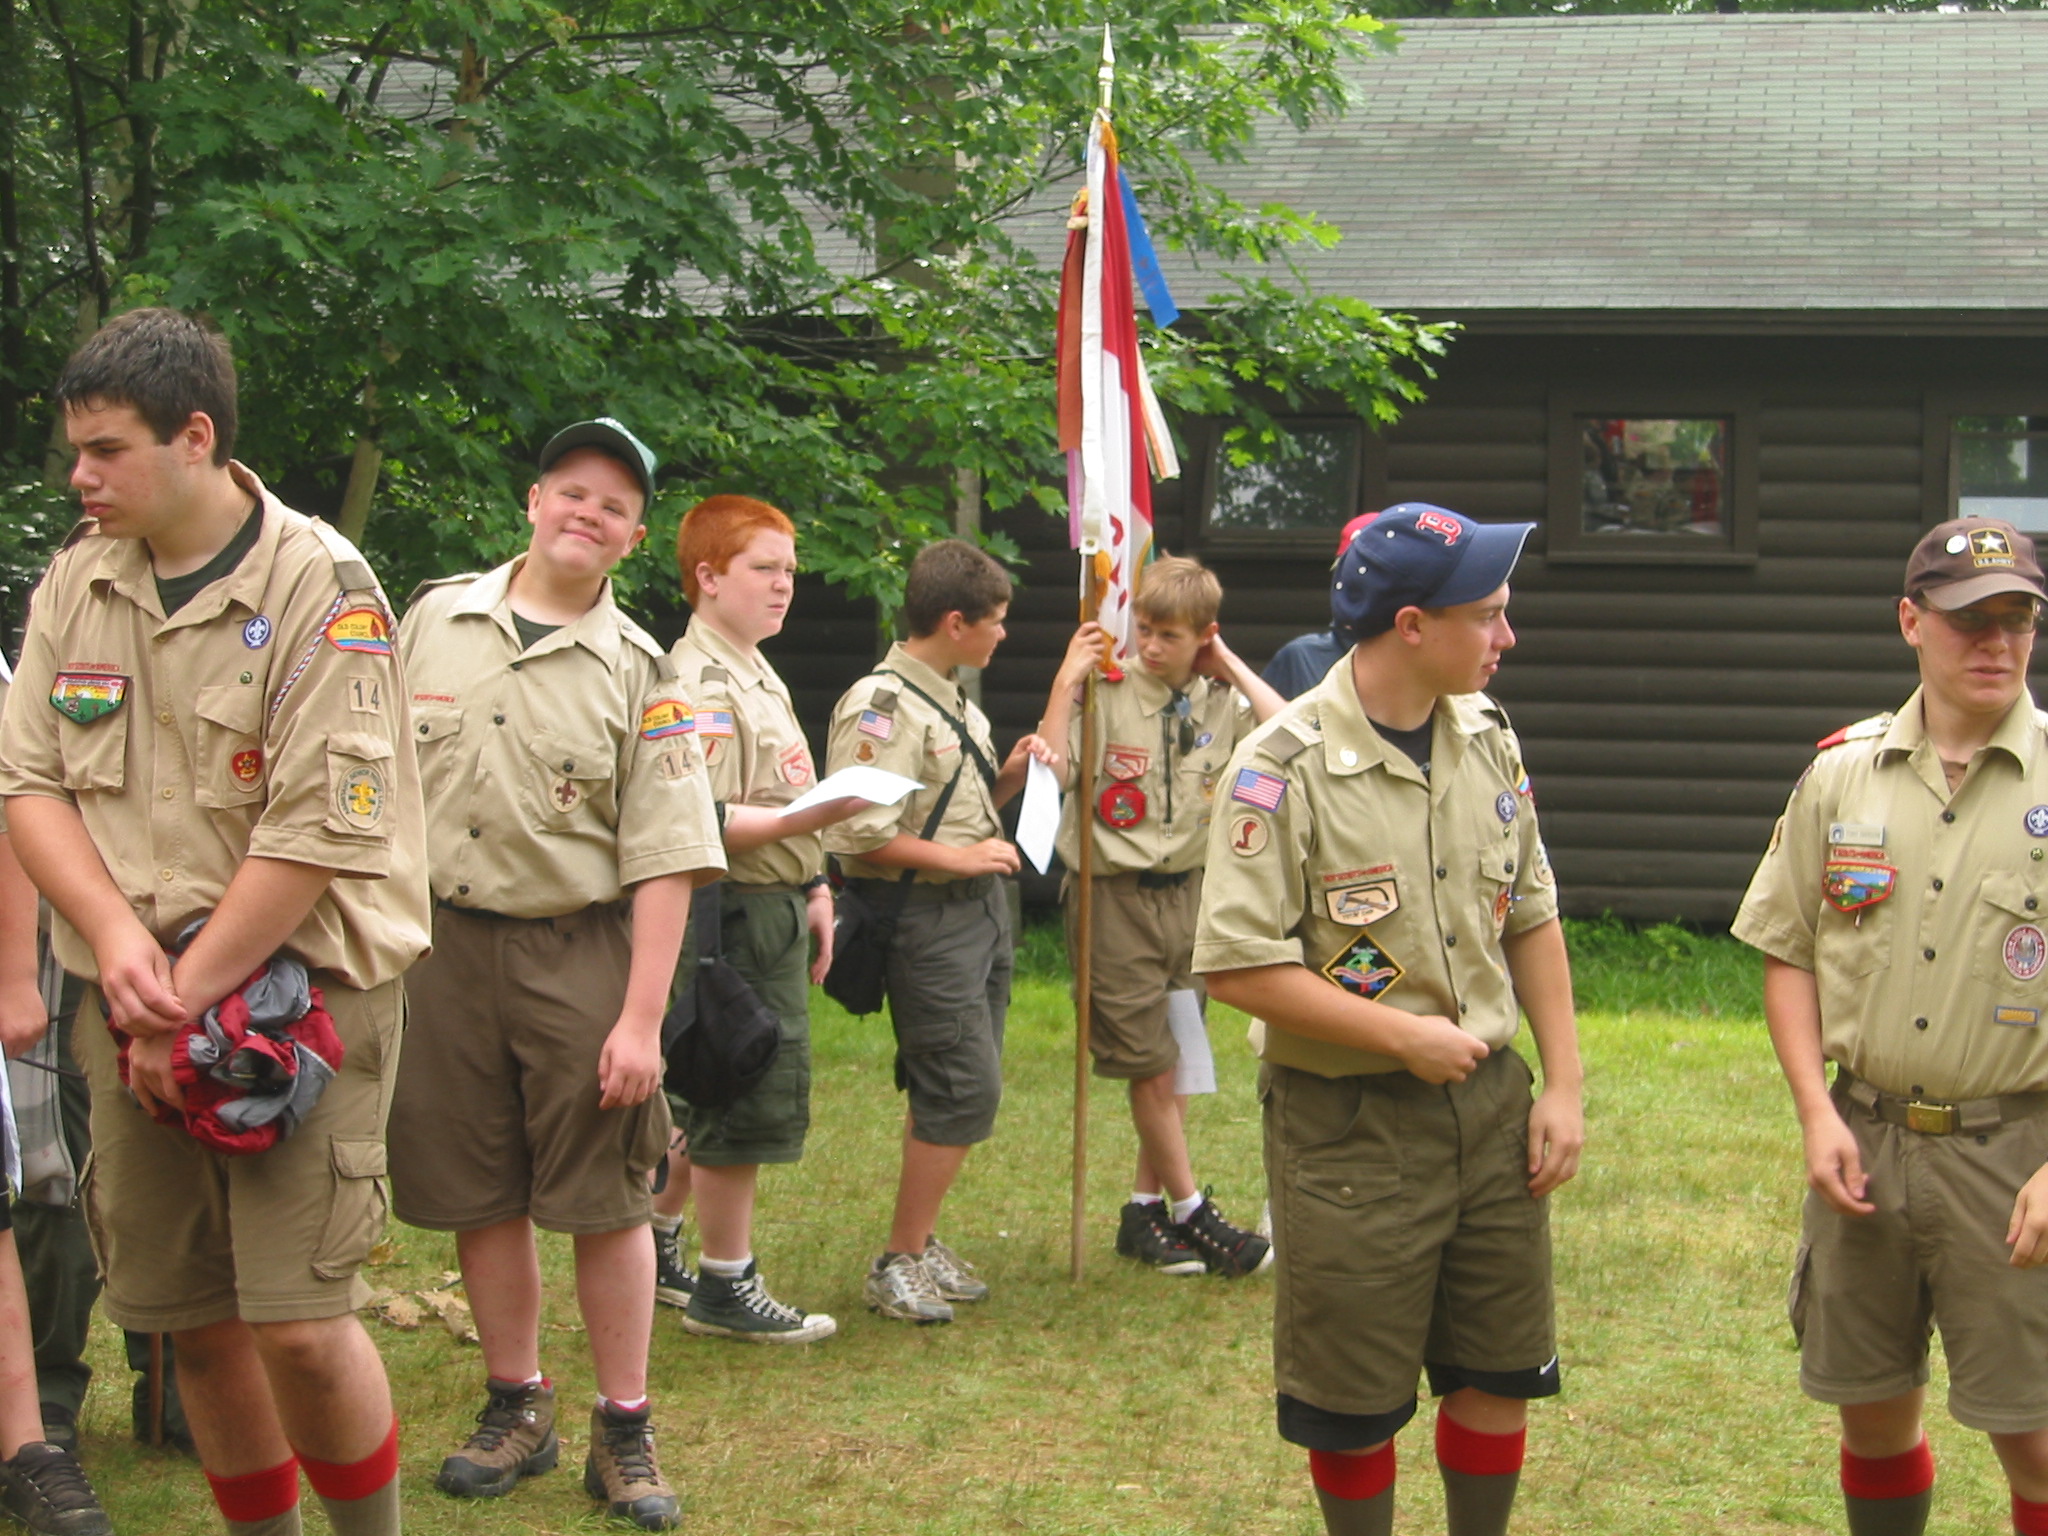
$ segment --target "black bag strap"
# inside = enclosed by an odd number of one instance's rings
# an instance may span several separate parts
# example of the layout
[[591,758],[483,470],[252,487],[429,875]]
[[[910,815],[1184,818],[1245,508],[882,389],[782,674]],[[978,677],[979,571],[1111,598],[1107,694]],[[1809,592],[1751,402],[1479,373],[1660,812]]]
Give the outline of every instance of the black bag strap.
[[927,692],[910,679],[888,668],[877,668],[877,673],[895,677],[908,689],[936,710],[954,730],[960,741],[964,752],[971,755],[985,784],[993,791],[998,773],[974,741],[964,719],[955,716]]
[[723,881],[693,892],[691,921],[696,950],[697,965],[701,969],[723,958]]

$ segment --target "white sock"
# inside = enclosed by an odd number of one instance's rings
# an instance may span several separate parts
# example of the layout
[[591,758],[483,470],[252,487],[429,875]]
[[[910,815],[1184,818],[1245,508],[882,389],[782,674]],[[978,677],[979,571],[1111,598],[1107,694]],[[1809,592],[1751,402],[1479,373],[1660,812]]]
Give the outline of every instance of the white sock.
[[1185,1223],[1204,1204],[1204,1196],[1198,1192],[1183,1200],[1175,1200],[1170,1203],[1174,1222],[1178,1224]]
[[745,1258],[731,1261],[714,1259],[700,1254],[699,1267],[702,1272],[730,1280],[739,1280],[753,1262],[753,1257],[750,1252]]
[[1154,1205],[1163,1203],[1162,1193],[1156,1192],[1133,1191],[1131,1198],[1132,1203],[1143,1205]]
[[597,1397],[597,1404],[601,1410],[614,1414],[636,1414],[646,1409],[649,1400],[645,1394],[630,1403],[609,1399],[600,1394]]
[[654,1230],[664,1235],[675,1235],[680,1231],[683,1221],[683,1215],[679,1213],[669,1216],[656,1212],[651,1215],[651,1225]]

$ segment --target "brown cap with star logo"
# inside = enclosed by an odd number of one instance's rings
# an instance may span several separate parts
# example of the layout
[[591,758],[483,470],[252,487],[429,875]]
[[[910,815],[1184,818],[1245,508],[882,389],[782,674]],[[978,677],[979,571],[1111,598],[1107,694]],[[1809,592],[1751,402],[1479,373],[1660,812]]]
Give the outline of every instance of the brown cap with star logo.
[[2048,584],[2038,563],[2033,539],[2006,522],[1982,517],[1946,521],[1927,531],[1909,558],[1905,581],[1905,593],[1929,607],[1950,612],[2008,591],[2048,599]]

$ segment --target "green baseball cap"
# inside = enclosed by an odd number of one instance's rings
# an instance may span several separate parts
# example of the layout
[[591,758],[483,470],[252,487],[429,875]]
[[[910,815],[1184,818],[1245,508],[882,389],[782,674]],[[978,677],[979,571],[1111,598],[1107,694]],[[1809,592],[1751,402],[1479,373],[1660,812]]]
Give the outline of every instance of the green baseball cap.
[[615,418],[605,417],[575,423],[557,432],[542,449],[537,460],[538,468],[544,473],[566,454],[578,448],[594,448],[618,460],[631,471],[642,489],[644,502],[651,503],[654,492],[654,476],[657,464],[654,454],[640,439]]

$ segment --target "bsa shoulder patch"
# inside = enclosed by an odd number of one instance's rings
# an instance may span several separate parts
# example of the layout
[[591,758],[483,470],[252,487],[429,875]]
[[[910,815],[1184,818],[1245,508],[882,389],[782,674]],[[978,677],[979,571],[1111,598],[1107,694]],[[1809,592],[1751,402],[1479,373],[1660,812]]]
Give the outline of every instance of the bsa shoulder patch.
[[1143,790],[1130,782],[1117,782],[1105,789],[1098,798],[1097,810],[1102,820],[1113,829],[1125,830],[1136,825],[1143,820],[1147,809],[1147,801]]
[[696,728],[696,718],[690,706],[680,699],[671,697],[657,700],[647,705],[643,710],[639,727],[640,734],[644,739],[658,740],[690,733]]
[[1288,788],[1286,779],[1249,767],[1239,769],[1229,799],[1275,813],[1284,801]]
[[1831,856],[1824,867],[1823,894],[1830,905],[1842,912],[1851,912],[1877,904],[1893,894],[1897,877],[1897,868],[1876,858]]
[[1346,991],[1370,999],[1376,999],[1400,981],[1406,970],[1369,934],[1361,934],[1332,957],[1321,969],[1325,977]]
[[328,640],[336,649],[350,653],[389,656],[392,651],[390,625],[379,609],[368,607],[354,607],[339,613],[328,624],[325,633]]
[[810,784],[815,776],[807,748],[799,741],[786,749],[777,758],[778,773],[787,785],[800,789]]
[[130,681],[129,676],[108,672],[57,672],[48,701],[61,713],[78,724],[90,724],[118,710],[126,700]]

